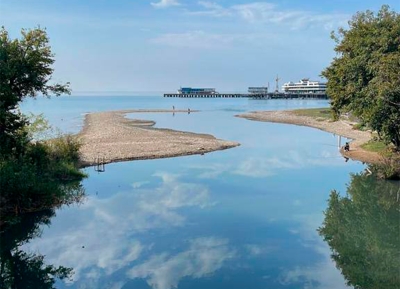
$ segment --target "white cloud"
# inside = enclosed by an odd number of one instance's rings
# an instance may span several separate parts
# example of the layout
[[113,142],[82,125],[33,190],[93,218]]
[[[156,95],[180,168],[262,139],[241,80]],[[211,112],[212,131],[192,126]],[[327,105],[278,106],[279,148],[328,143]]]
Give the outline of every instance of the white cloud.
[[[151,189],[137,188],[132,191],[120,192],[106,199],[90,198],[78,208],[66,210],[66,215],[62,216],[60,211],[58,218],[53,223],[49,234],[44,233],[41,239],[32,240],[28,247],[30,251],[39,252],[44,255],[49,263],[74,268],[73,282],[79,281],[84,275],[86,281],[97,285],[100,276],[110,275],[117,271],[126,267],[141,256],[143,252],[147,252],[152,249],[152,244],[144,245],[137,237],[144,231],[161,228],[181,226],[185,223],[185,217],[178,212],[179,208],[196,206],[202,208],[210,205],[209,198],[209,191],[205,185],[180,182],[179,176],[166,173],[159,173],[155,175],[163,180],[160,186]],[[80,219],[79,223],[70,220],[75,218]]]
[[350,15],[337,13],[327,14],[318,14],[314,12],[302,10],[279,10],[278,6],[272,3],[264,2],[256,2],[238,5],[233,5],[228,7],[224,7],[214,2],[203,1],[199,1],[198,5],[205,9],[194,11],[188,11],[189,14],[194,15],[206,15],[214,17],[238,17],[250,23],[259,23],[275,25],[280,25],[294,29],[300,29],[310,27],[321,27],[327,30],[331,30],[338,26],[345,26]]
[[171,256],[167,253],[160,254],[151,256],[148,260],[141,264],[132,268],[127,274],[131,278],[146,278],[149,285],[155,289],[164,289],[177,288],[180,280],[185,277],[198,278],[211,274],[221,268],[225,262],[235,256],[235,251],[229,248],[227,240],[214,237],[192,239],[188,249],[175,255]]
[[190,165],[189,168],[191,169],[203,171],[198,175],[198,178],[205,179],[215,179],[217,178],[224,173],[228,173],[231,168],[231,165],[226,163],[222,164],[223,163],[211,163],[213,164],[205,165]]
[[208,33],[201,31],[191,31],[183,33],[170,33],[164,34],[151,40],[153,43],[166,45],[175,47],[192,48],[202,49],[215,48],[219,48],[224,49],[235,41],[242,40],[247,36],[242,35],[232,34],[218,34]]
[[250,22],[253,22],[265,19],[267,15],[271,16],[275,11],[274,10],[275,5],[268,3],[257,2],[253,3],[240,5],[235,5],[231,7],[231,9],[244,19]]
[[353,287],[348,287],[340,271],[335,267],[335,262],[331,260],[329,247],[319,239],[315,244],[310,245],[322,258],[322,260],[311,266],[299,267],[297,266],[290,270],[284,271],[280,277],[280,283],[286,285],[304,284],[303,288],[326,289],[348,289]]
[[346,164],[339,152],[333,154],[325,150],[310,153],[307,151],[292,151],[287,152],[286,156],[282,157],[258,158],[248,158],[239,163],[233,173],[246,176],[255,177],[267,177],[276,174],[278,170],[287,169],[298,169],[316,166],[345,166]]
[[326,289],[344,289],[353,288],[346,285],[340,272],[340,271],[335,268],[335,264],[331,261],[329,257],[324,257],[324,260],[313,266],[307,267],[297,267],[287,272],[283,275],[281,279],[281,283],[285,285],[294,284],[300,284],[305,283],[303,288]]
[[274,246],[261,245],[257,244],[248,244],[244,246],[246,247],[245,248],[251,256],[257,256],[267,254],[274,251],[275,250],[279,249],[278,248]]
[[274,157],[270,158],[249,158],[241,162],[238,166],[234,173],[240,175],[251,177],[264,177],[271,176],[275,174],[277,169],[296,168],[296,164],[294,164],[292,160],[288,159],[281,159]]
[[203,7],[205,8],[205,10],[188,12],[189,14],[194,15],[207,15],[215,17],[217,17],[232,16],[233,12],[229,9],[227,9],[217,3],[205,1],[199,1],[198,4]]
[[176,0],[160,0],[160,2],[151,2],[151,5],[156,8],[165,8],[173,6],[178,6],[181,4]]
[[[197,177],[203,179],[214,179],[219,177],[224,174],[233,174],[257,178],[268,177],[274,175],[279,174],[280,170],[289,169],[298,169],[316,166],[345,166],[346,163],[338,151],[334,152],[322,149],[322,150],[310,152],[308,151],[297,151],[291,150],[287,152],[285,156],[259,157],[258,158],[252,157],[247,158],[238,163],[214,163],[206,165],[190,165],[189,168],[199,171]],[[299,200],[294,200],[292,205],[297,206],[303,205]]]
[[303,284],[301,288],[328,289],[347,289],[352,288],[347,286],[343,276],[340,271],[336,268],[335,263],[330,257],[331,251],[329,247],[318,234],[316,230],[321,224],[324,218],[319,214],[308,214],[306,215],[297,215],[293,217],[295,221],[300,221],[300,226],[296,229],[291,229],[290,232],[300,236],[302,244],[305,248],[312,248],[320,257],[320,261],[313,265],[300,267],[296,266],[288,270],[284,270],[279,278],[281,283],[285,285],[292,285],[297,287]]
[[145,185],[149,183],[148,181],[144,181],[142,182],[135,182],[132,184],[132,188],[136,189],[140,188]]

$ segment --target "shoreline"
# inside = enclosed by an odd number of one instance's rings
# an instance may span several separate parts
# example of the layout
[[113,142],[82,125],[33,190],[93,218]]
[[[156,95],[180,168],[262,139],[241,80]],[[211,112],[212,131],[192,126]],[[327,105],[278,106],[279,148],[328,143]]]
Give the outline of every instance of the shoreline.
[[286,110],[282,111],[257,111],[236,115],[238,117],[254,121],[260,121],[294,125],[310,127],[322,130],[323,131],[332,133],[351,139],[350,144],[350,151],[344,151],[343,147],[339,150],[343,156],[351,159],[367,163],[379,164],[383,162],[383,158],[378,153],[365,150],[361,146],[372,139],[371,132],[355,130],[352,128],[355,123],[348,121],[341,120],[337,121],[332,121],[306,116],[299,116],[294,114],[292,110]]
[[[179,131],[161,128],[153,128],[155,122],[150,120],[132,119],[125,118],[127,113],[188,113],[188,110],[133,109],[131,110],[124,110],[89,113],[85,115],[84,123],[83,127],[77,136],[82,144],[80,149],[81,159],[81,167],[86,167],[95,165],[98,163],[96,159],[100,158],[104,164],[118,162],[136,160],[156,159],[198,154],[202,155],[211,152],[235,147],[241,144],[231,141],[220,140],[211,135]],[[195,109],[189,112],[197,112]]]

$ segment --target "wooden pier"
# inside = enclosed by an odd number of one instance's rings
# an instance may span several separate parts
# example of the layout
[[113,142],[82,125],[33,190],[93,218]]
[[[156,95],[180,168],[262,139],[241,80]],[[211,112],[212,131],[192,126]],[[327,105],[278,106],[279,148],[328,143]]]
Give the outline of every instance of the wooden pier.
[[189,98],[246,98],[250,97],[250,94],[243,94],[233,93],[235,94],[229,93],[224,93],[204,94],[184,94],[174,93],[172,94],[168,93],[163,95],[165,96],[163,97],[170,97]]
[[231,93],[224,93],[202,94],[194,94],[172,93],[167,93],[163,95],[166,97],[190,98],[239,98],[262,99],[328,99],[327,95],[323,93],[276,93],[259,94]]

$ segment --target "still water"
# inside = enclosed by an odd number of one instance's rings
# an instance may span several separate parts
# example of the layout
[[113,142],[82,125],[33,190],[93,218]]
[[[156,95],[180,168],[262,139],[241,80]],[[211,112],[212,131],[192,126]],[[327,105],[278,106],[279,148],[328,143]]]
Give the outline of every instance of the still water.
[[[132,118],[155,120],[157,127],[212,134],[218,138],[240,142],[240,147],[207,154],[166,159],[126,162],[106,165],[106,172],[98,173],[92,168],[85,169],[89,176],[83,183],[87,195],[82,204],[63,207],[52,216],[48,225],[40,224],[41,236],[32,239],[22,246],[23,251],[44,256],[44,263],[71,268],[75,271],[71,281],[55,283],[57,288],[151,288],[155,289],[188,288],[352,288],[360,283],[348,271],[340,258],[331,259],[332,249],[343,258],[341,243],[328,242],[326,238],[340,231],[330,223],[344,224],[340,236],[349,236],[346,248],[358,242],[357,237],[350,236],[354,228],[369,228],[357,231],[363,240],[386,238],[380,234],[389,225],[392,233],[388,239],[373,244],[388,256],[398,256],[399,246],[398,200],[394,197],[399,183],[378,184],[364,174],[365,165],[351,160],[347,161],[338,153],[338,137],[315,129],[279,124],[255,122],[233,116],[247,111],[321,107],[328,106],[328,102],[323,100],[270,100],[262,101],[243,99],[167,99],[160,97],[83,97],[73,96],[49,100],[45,99],[29,100],[21,107],[24,112],[42,113],[56,126],[67,132],[78,132],[82,124],[83,115],[88,112],[121,109],[167,108],[201,110],[195,113],[151,113],[129,114]],[[344,203],[353,202],[351,191],[369,191],[371,186],[390,205],[374,206],[366,213],[374,225],[355,224],[351,227],[353,217],[329,221],[320,234],[317,230],[322,227],[331,191],[336,190]],[[374,268],[368,268],[369,260],[360,263],[358,270],[369,277],[359,276],[367,284],[382,284],[385,273],[392,282],[381,288],[395,288],[399,281],[393,266],[398,266],[395,259],[389,266],[381,266],[378,283],[372,272],[385,260],[374,254]],[[368,256],[369,244],[354,250],[356,256]],[[375,224],[374,214],[383,217]],[[358,193],[358,203],[364,194]],[[351,212],[357,212],[355,202]],[[364,286],[360,288],[378,288]]]

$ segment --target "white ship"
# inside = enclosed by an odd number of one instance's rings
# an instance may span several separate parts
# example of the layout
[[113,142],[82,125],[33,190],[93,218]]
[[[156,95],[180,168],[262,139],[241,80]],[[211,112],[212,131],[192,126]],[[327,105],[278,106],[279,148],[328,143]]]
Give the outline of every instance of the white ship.
[[296,83],[292,82],[288,82],[283,84],[282,89],[285,93],[307,94],[314,93],[325,94],[326,92],[326,83],[324,83],[317,81],[311,81],[307,78],[305,78]]

